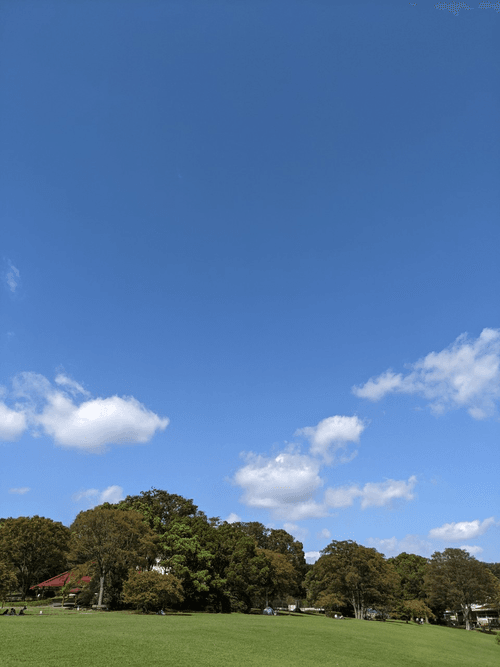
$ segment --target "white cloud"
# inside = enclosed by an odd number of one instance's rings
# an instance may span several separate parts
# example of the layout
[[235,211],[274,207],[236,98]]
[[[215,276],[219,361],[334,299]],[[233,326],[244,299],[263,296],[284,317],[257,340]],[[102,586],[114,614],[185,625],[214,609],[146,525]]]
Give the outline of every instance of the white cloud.
[[147,409],[133,397],[122,397],[115,396],[105,399],[99,398],[83,402],[77,407],[70,398],[60,392],[54,392],[48,398],[46,407],[36,420],[43,428],[46,434],[50,435],[58,445],[95,451],[99,451],[109,444],[146,443],[151,439],[157,430],[164,430],[169,423],[169,419],[161,419],[155,414]]
[[309,551],[304,553],[307,564],[313,564],[319,559],[320,555],[321,555],[319,551]]
[[355,416],[346,416],[336,415],[320,421],[315,427],[306,427],[299,429],[295,432],[295,436],[304,436],[309,439],[311,444],[310,451],[311,455],[318,456],[322,456],[327,462],[331,462],[334,454],[337,450],[345,448],[347,442],[358,442],[360,435],[365,428],[365,424]]
[[[90,399],[90,393],[77,382],[60,373],[55,380],[59,388],[55,388],[44,376],[34,373],[21,373],[13,379],[13,395],[20,400],[13,410],[0,403],[0,438],[14,440],[29,424],[33,436],[43,433],[53,438],[55,444],[96,452],[103,451],[108,444],[147,443],[156,432],[164,430],[169,422],[168,418],[161,418],[131,396]],[[77,403],[77,394],[81,394],[87,400]]]
[[461,549],[466,551],[472,556],[478,557],[483,551],[482,547],[476,545],[476,546],[463,545],[459,547]]
[[493,516],[481,522],[477,519],[469,522],[466,521],[453,523],[449,523],[437,528],[431,529],[428,536],[433,539],[438,539],[446,541],[458,541],[474,539],[479,536],[485,533],[491,526],[496,525]]
[[101,491],[97,489],[89,489],[73,494],[72,499],[74,502],[78,502],[84,499],[87,500],[87,504],[90,508],[107,502],[111,504],[117,503],[125,497],[124,495],[123,488],[117,485],[112,485]]
[[413,490],[416,484],[416,477],[412,475],[407,482],[403,480],[394,480],[390,479],[383,482],[376,483],[372,482],[366,483],[362,488],[358,485],[354,485],[332,488],[328,488],[325,493],[325,503],[330,507],[338,509],[351,506],[356,498],[361,498],[361,509],[373,506],[380,507],[390,505],[392,501],[397,499],[410,500],[414,498]]
[[27,427],[27,423],[25,415],[9,408],[2,402],[0,405],[0,440],[10,441],[10,442],[18,440]]
[[416,484],[417,480],[415,476],[411,476],[406,483],[404,480],[388,480],[378,483],[366,483],[362,490],[362,497],[361,506],[363,509],[367,507],[374,506],[381,507],[389,504],[394,500],[400,499],[405,500],[412,500],[414,497],[413,490]]
[[9,267],[5,275],[5,280],[9,289],[13,293],[15,293],[18,286],[20,282],[20,273],[18,269],[9,261]]
[[230,513],[226,520],[226,522],[231,524],[241,522],[241,517],[235,513]]
[[362,495],[361,489],[356,485],[352,485],[350,486],[344,486],[333,488],[331,487],[326,490],[325,495],[325,503],[330,507],[337,509],[342,509],[351,506],[356,498]]
[[234,476],[233,482],[243,488],[245,492],[241,500],[248,506],[270,510],[276,518],[283,518],[293,521],[305,518],[325,516],[327,512],[324,507],[317,504],[313,499],[313,494],[324,483],[319,474],[320,463],[311,457],[288,450],[273,458],[257,455],[251,453],[246,455],[246,465],[239,469]]
[[73,395],[80,394],[87,397],[90,397],[90,393],[82,387],[79,383],[63,374],[64,373],[59,373],[55,378],[55,383],[63,387]]
[[377,377],[371,379],[360,387],[353,387],[353,393],[360,397],[376,401],[389,393],[419,394],[430,400],[430,405],[433,412],[439,414],[448,409],[457,408],[465,408],[474,419],[482,419],[493,414],[500,395],[500,330],[485,328],[477,339],[468,340],[466,333],[459,336],[450,347],[439,352],[432,352],[422,359],[410,365],[410,371],[407,375],[395,374],[389,370]]
[[23,495],[30,491],[30,487],[19,487],[15,488],[11,488],[8,492],[12,494],[16,494]]
[[331,531],[326,528],[323,528],[318,534],[317,532],[317,537],[320,538],[329,539],[331,536]]
[[403,552],[420,555],[424,557],[429,557],[432,551],[432,544],[418,535],[406,535],[403,539],[398,539],[395,537],[382,539],[378,538],[369,538],[367,541],[368,545],[375,548],[388,557],[395,556]]

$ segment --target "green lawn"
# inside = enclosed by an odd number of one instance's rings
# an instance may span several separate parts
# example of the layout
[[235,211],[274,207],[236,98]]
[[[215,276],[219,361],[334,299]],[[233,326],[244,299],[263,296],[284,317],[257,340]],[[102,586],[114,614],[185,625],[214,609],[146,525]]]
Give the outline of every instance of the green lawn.
[[154,665],[217,667],[221,665],[254,667],[321,665],[348,667],[382,666],[425,667],[500,667],[500,645],[496,644],[494,636],[446,628],[391,622],[384,623],[305,616],[267,617],[263,616],[194,614],[190,616],[144,616],[125,613],[46,611],[42,614],[30,609],[25,617],[0,617],[0,664],[4,667],[16,665],[31,666],[135,666],[148,667]]

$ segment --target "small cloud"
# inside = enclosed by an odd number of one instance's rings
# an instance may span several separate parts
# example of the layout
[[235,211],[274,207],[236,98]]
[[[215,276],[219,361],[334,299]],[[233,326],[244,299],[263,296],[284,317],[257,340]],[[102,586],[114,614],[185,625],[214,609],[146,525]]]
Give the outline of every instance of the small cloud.
[[320,538],[328,539],[332,536],[331,531],[326,528],[323,528],[318,534],[317,532],[317,537]]
[[245,492],[241,500],[245,504],[252,507],[270,510],[275,518],[295,521],[306,518],[323,516],[327,514],[325,508],[317,504],[313,499],[314,492],[324,483],[319,474],[320,463],[311,457],[299,454],[290,449],[279,454],[275,457],[267,457],[250,453],[245,455],[246,464],[235,473],[233,483],[243,488]]
[[8,264],[8,268],[4,277],[7,287],[13,295],[16,291],[20,283],[20,272],[9,260]]
[[405,500],[410,500],[414,499],[413,490],[416,484],[417,480],[415,476],[411,476],[408,481],[400,480],[399,481],[390,479],[380,483],[366,483],[362,490],[362,500],[361,505],[362,509],[372,506],[382,507],[389,504],[394,500],[400,499]]
[[458,541],[474,539],[479,536],[485,533],[491,526],[496,525],[493,516],[481,522],[477,519],[469,522],[466,521],[453,523],[449,523],[437,528],[431,529],[428,536],[433,539],[438,539],[446,541]]
[[18,440],[27,428],[27,421],[25,415],[21,412],[11,409],[2,402],[0,402],[0,440],[3,440],[11,442]]
[[91,508],[106,502],[112,504],[118,503],[125,498],[123,488],[117,485],[112,485],[101,491],[97,489],[87,489],[73,494],[72,499],[75,503],[85,499],[89,508]]
[[450,409],[465,408],[471,417],[478,420],[484,419],[494,413],[500,394],[500,329],[485,328],[477,339],[469,340],[466,334],[459,336],[451,346],[439,352],[432,352],[422,359],[410,365],[410,371],[407,375],[395,374],[389,370],[377,377],[371,379],[359,387],[355,386],[352,390],[356,396],[376,401],[389,393],[417,394],[429,399],[431,410],[438,415]]
[[413,490],[416,484],[417,480],[415,476],[411,476],[408,481],[390,479],[379,483],[370,482],[361,487],[357,485],[344,486],[335,488],[328,488],[325,493],[325,503],[330,507],[338,509],[351,506],[356,498],[361,498],[361,508],[365,509],[369,507],[380,507],[389,505],[395,500],[412,500],[414,497]]
[[230,513],[226,520],[226,522],[231,524],[234,523],[238,523],[242,521],[241,517],[235,513],[231,512],[233,513]]
[[15,488],[11,488],[8,492],[12,494],[16,494],[23,495],[30,491],[30,487],[19,487]]
[[307,563],[309,564],[313,564],[319,559],[320,555],[321,555],[319,551],[307,551],[309,552],[305,552],[305,558]]
[[347,443],[352,442],[358,442],[360,436],[366,425],[356,416],[346,416],[336,415],[320,421],[315,427],[308,426],[297,430],[294,435],[297,436],[304,436],[309,440],[311,445],[310,450],[311,455],[316,456],[322,456],[326,462],[332,462],[335,452],[346,447]]

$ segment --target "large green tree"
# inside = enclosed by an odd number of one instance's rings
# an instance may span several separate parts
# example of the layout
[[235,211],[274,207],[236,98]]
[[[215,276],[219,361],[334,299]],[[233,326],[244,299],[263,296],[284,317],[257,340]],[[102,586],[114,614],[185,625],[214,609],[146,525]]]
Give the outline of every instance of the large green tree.
[[[103,605],[105,585],[120,592],[129,569],[136,567],[150,567],[155,561],[158,548],[156,537],[146,523],[140,513],[133,511],[114,510],[98,507],[93,509],[79,513],[71,527],[71,560],[75,563],[87,563],[89,568],[99,577],[99,586],[98,607]],[[116,604],[116,594],[111,604]]]
[[0,526],[0,559],[12,567],[17,577],[18,585],[24,600],[31,586],[60,573],[66,569],[68,547],[70,535],[70,530],[61,523],[39,516],[28,517],[10,518],[3,521]]
[[431,603],[446,605],[449,609],[462,612],[466,629],[471,631],[472,627],[471,613],[473,604],[500,603],[500,583],[485,564],[478,561],[466,551],[462,549],[447,548],[442,552],[435,552],[430,560],[425,577],[424,584]]
[[142,514],[148,522],[149,526],[159,534],[163,534],[168,528],[170,523],[175,520],[203,515],[191,499],[187,499],[177,494],[171,494],[164,490],[153,488],[150,490],[141,492],[138,495],[128,496],[118,504],[112,505],[107,504],[102,506],[111,509],[116,509],[125,510],[132,509]]
[[426,603],[427,596],[424,585],[424,577],[427,569],[428,559],[418,555],[404,552],[395,557],[389,558],[387,562],[391,564],[395,569],[400,579],[395,594],[395,602],[393,613],[398,617],[408,620],[417,617],[424,617],[428,623],[429,618],[435,617],[433,613]]
[[333,541],[322,551],[322,555],[308,573],[305,584],[308,591],[308,598],[312,603],[327,609],[332,609],[349,604],[352,608],[356,619],[365,619],[367,609],[371,607],[386,608],[393,597],[397,587],[399,578],[393,566],[387,562],[381,554],[372,548],[368,548],[349,540],[347,541]]
[[292,535],[283,529],[277,529],[269,528],[258,522],[241,522],[236,525],[244,532],[255,540],[257,546],[261,549],[274,552],[283,555],[292,566],[294,570],[294,575],[293,580],[290,580],[288,594],[292,596],[297,596],[301,597],[305,592],[302,588],[303,581],[307,572],[307,567],[302,543],[294,538]]

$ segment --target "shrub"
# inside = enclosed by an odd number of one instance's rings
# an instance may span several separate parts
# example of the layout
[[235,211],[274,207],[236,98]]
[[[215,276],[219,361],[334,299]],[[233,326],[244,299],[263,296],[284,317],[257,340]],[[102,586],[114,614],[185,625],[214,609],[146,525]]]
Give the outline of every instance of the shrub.
[[145,613],[152,611],[158,611],[162,608],[177,604],[184,599],[182,586],[179,580],[174,576],[170,574],[162,574],[154,570],[146,571],[131,570],[128,578],[123,587],[123,599],[125,603],[133,605],[136,609],[140,609]]

